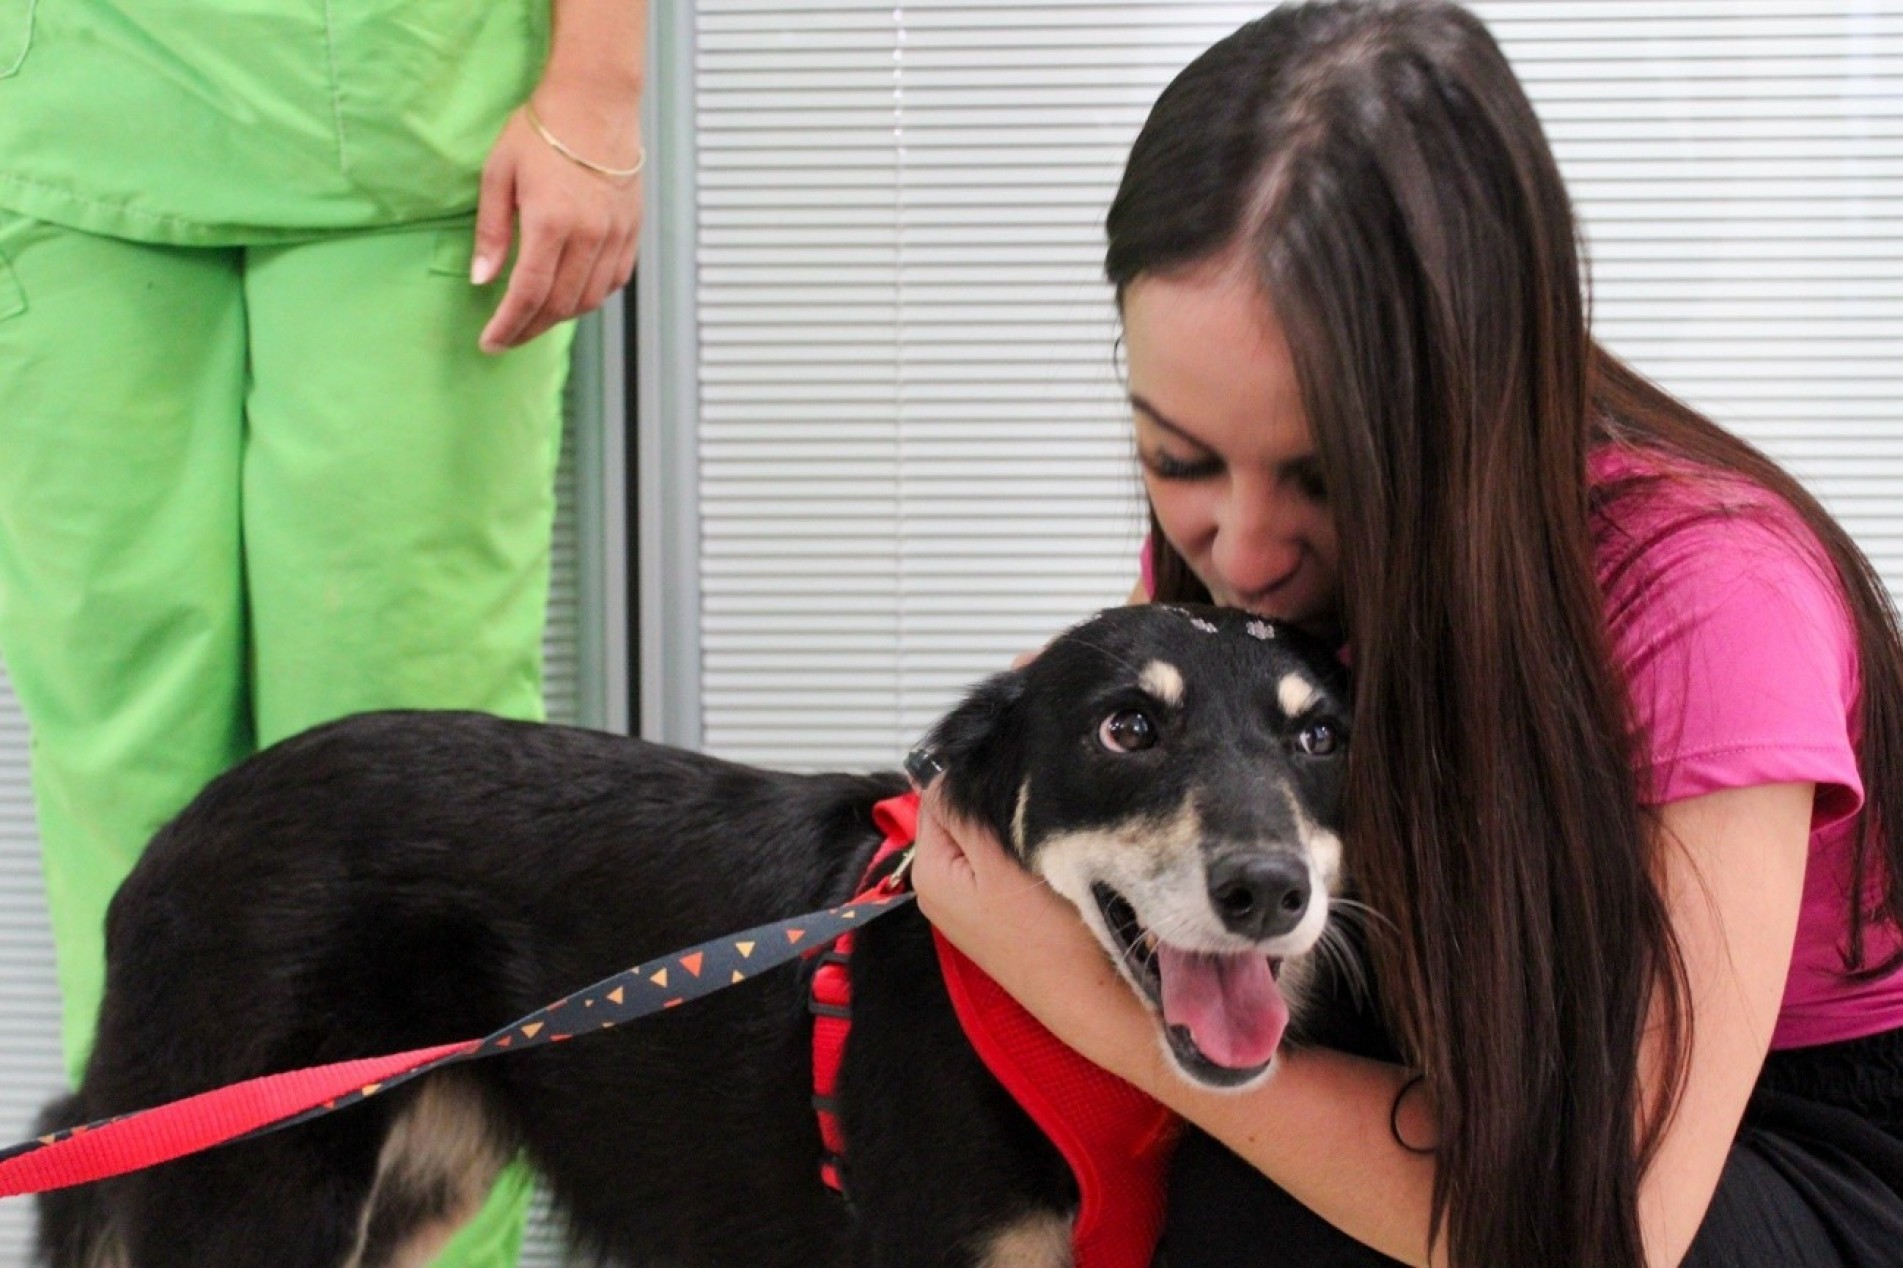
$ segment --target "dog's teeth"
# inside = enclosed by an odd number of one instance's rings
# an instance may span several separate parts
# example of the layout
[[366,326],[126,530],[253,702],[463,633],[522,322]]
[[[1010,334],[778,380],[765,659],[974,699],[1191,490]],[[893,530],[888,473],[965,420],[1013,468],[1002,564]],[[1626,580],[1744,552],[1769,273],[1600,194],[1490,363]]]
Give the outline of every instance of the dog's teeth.
[[1139,941],[1144,951],[1154,953],[1158,945],[1158,939],[1155,934],[1146,931]]

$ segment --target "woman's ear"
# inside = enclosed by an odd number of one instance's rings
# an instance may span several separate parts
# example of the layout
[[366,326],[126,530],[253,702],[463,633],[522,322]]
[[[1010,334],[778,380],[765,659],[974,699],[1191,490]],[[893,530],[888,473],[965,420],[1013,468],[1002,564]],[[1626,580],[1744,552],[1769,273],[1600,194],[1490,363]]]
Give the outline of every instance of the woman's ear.
[[956,814],[989,827],[1001,841],[1009,840],[1011,819],[1025,772],[1025,720],[1022,715],[1026,678],[1022,669],[995,675],[981,683],[934,727],[924,744],[944,772],[939,781],[947,806]]

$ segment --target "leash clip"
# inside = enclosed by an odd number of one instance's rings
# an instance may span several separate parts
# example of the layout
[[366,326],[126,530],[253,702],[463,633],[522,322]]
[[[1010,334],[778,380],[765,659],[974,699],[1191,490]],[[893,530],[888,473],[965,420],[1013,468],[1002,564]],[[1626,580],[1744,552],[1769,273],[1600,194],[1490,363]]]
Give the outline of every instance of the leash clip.
[[908,847],[903,851],[892,871],[879,882],[878,890],[881,894],[889,897],[899,894],[906,889],[910,870],[914,860],[916,847]]

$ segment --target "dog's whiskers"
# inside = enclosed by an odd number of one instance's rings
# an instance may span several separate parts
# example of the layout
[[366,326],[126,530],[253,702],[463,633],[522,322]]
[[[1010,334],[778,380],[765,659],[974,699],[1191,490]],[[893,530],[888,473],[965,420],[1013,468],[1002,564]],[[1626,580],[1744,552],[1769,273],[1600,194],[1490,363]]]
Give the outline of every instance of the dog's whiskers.
[[1330,900],[1330,913],[1337,913],[1349,923],[1359,922],[1360,927],[1364,928],[1368,921],[1379,922],[1390,933],[1398,933],[1398,929],[1392,921],[1367,904],[1351,899],[1337,897]]
[[1153,935],[1145,932],[1134,939],[1121,945],[1118,955],[1132,978],[1142,980],[1147,972],[1153,971],[1158,953]]
[[1344,929],[1331,922],[1324,930],[1312,952],[1326,962],[1346,985],[1356,1002],[1364,1006],[1372,1006],[1372,990],[1363,959],[1348,940]]

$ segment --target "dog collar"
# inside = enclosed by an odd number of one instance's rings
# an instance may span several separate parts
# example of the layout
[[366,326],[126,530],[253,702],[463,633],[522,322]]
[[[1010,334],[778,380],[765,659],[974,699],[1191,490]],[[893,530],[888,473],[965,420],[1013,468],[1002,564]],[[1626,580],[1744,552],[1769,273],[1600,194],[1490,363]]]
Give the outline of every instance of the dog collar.
[[[932,931],[942,974],[964,1033],[988,1069],[1065,1158],[1078,1185],[1080,1200],[1072,1231],[1075,1268],[1149,1268],[1162,1229],[1167,1161],[1176,1139],[1178,1120],[1168,1109],[1132,1085],[1085,1060],[1052,1034],[936,930]],[[813,979],[815,1105],[825,1154],[820,1171],[830,1186],[843,1192],[838,1165],[846,1144],[837,1119],[835,1088],[850,1028],[849,934],[823,960]],[[868,869],[868,879],[893,855],[908,849],[916,837],[918,794],[912,793],[877,803],[872,815],[884,838]]]

